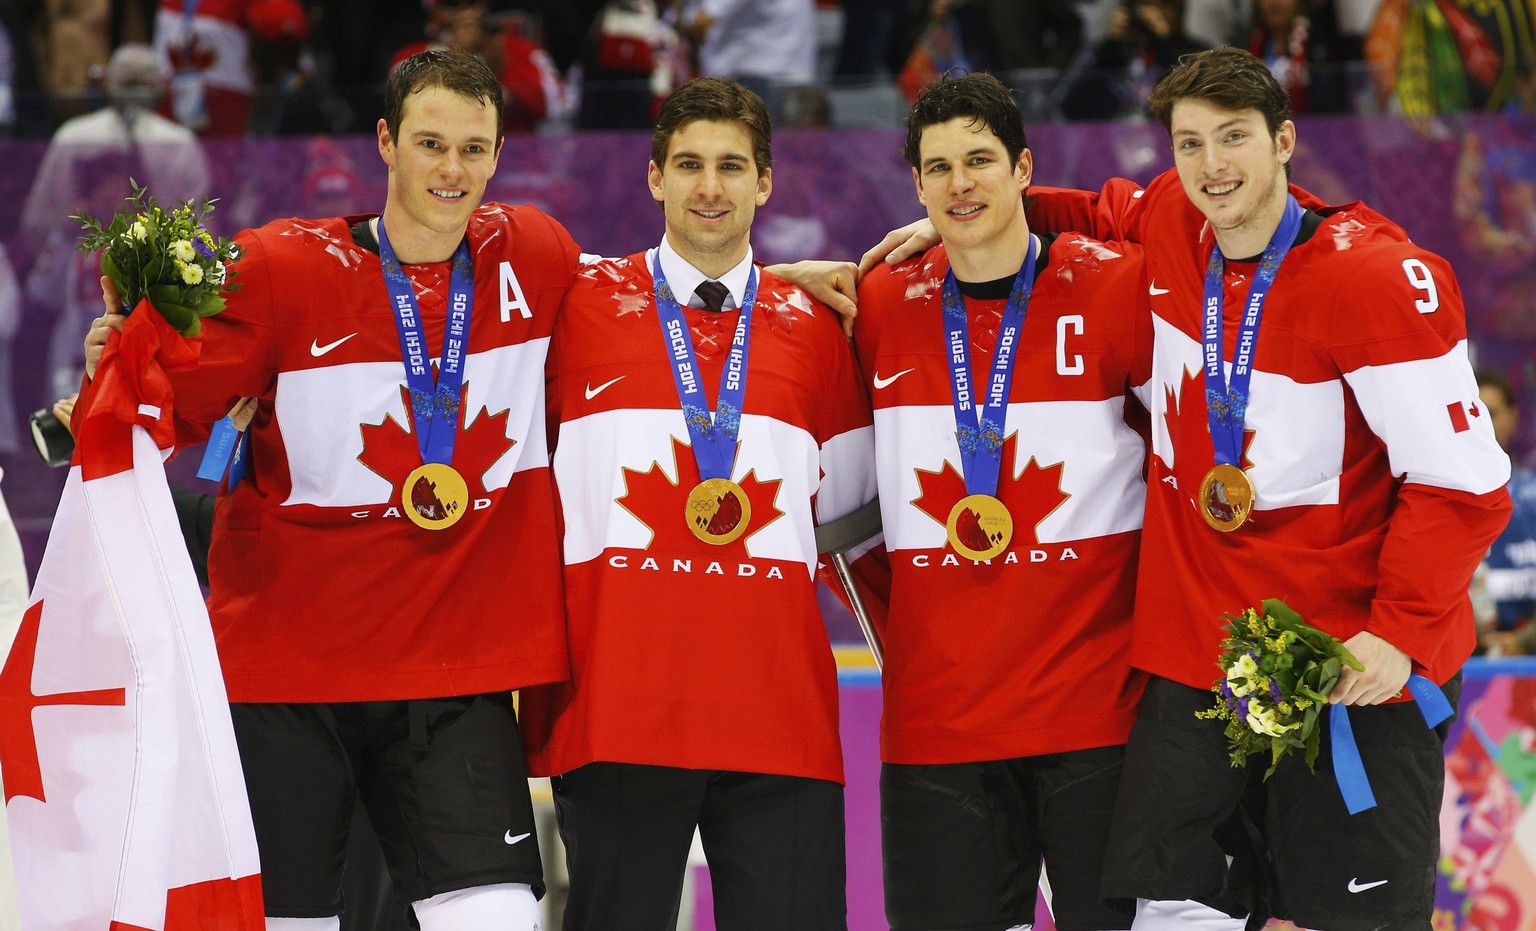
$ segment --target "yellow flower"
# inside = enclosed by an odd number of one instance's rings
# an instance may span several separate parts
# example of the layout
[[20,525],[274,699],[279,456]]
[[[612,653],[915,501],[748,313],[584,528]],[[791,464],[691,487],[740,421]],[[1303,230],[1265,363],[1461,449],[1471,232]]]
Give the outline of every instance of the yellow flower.
[[135,221],[129,229],[128,234],[134,239],[141,242],[145,241],[148,235],[148,231],[146,225],[142,219]]
[[195,285],[201,283],[204,277],[203,269],[198,264],[186,264],[180,269],[182,280],[189,285]]
[[197,254],[191,242],[185,239],[178,239],[170,244],[168,250],[171,255],[182,262],[192,262]]

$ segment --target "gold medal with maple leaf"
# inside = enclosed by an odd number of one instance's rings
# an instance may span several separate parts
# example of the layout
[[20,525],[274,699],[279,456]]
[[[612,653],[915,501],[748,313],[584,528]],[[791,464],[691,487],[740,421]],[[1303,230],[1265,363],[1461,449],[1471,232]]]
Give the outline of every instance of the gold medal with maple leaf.
[[417,526],[431,530],[448,529],[461,518],[469,502],[467,483],[452,466],[442,463],[425,463],[412,471],[406,478],[401,495],[402,512]]
[[[1251,428],[1244,431],[1242,464],[1224,466],[1237,475],[1221,479],[1226,502],[1214,501],[1214,508],[1207,507],[1215,494],[1216,474],[1223,466],[1207,467],[1216,458],[1206,410],[1206,398],[1202,371],[1191,373],[1186,366],[1178,394],[1166,388],[1164,421],[1172,444],[1174,463],[1170,470],[1161,457],[1154,457],[1154,465],[1165,473],[1171,473],[1180,492],[1191,497],[1196,508],[1208,524],[1218,530],[1229,531],[1243,524],[1251,517],[1256,491],[1246,471],[1254,465],[1247,455],[1256,433]],[[1242,518],[1224,529],[1211,521],[1216,516],[1230,523],[1234,500],[1242,502]]]
[[[1063,462],[1043,467],[1032,457],[1016,477],[1017,432],[1005,438],[1001,451],[999,494],[1007,496],[1012,506],[1005,505],[999,497],[967,494],[964,478],[954,464],[947,461],[939,471],[915,470],[921,493],[911,504],[945,527],[949,546],[958,554],[976,561],[984,561],[1005,553],[1013,543],[1032,545],[1039,543],[1036,527],[1070,497],[1061,488]],[[997,516],[999,512],[1008,519],[1006,536],[1000,543],[991,535],[999,531],[999,523],[986,521],[987,515]],[[982,498],[997,502],[995,507],[975,500]],[[973,512],[974,518],[963,516],[963,511]]]
[[691,490],[685,501],[685,519],[689,528],[698,539],[713,545],[726,545],[741,537],[749,526],[751,514],[750,501],[741,486],[727,479],[713,478],[702,481]]
[[[413,435],[389,414],[379,424],[362,424],[363,450],[357,461],[394,485],[389,499],[400,502],[402,513],[418,526],[428,529],[446,529],[456,523],[470,507],[472,500],[490,494],[483,486],[483,475],[517,443],[506,435],[510,410],[492,414],[482,407],[468,430],[460,423],[454,453],[458,467],[437,463],[428,463],[410,470],[401,480],[402,462],[419,461],[420,452]],[[461,417],[468,391],[467,381],[461,391]],[[409,388],[400,388],[403,404],[409,405]]]
[[1208,525],[1221,532],[1231,532],[1244,524],[1249,517],[1256,494],[1251,478],[1242,470],[1232,464],[1220,463],[1209,470],[1201,482],[1197,498],[1202,516]]
[[[623,467],[625,493],[615,501],[652,531],[652,539],[645,548],[679,549],[686,541],[696,540],[719,547],[742,541],[771,524],[785,513],[775,504],[781,480],[759,480],[754,469],[735,482],[724,479],[701,480],[691,446],[673,437],[671,441],[675,481],[670,479],[659,461],[644,471]],[[707,514],[708,519],[701,528],[695,521]],[[698,511],[692,506],[696,497],[702,502]],[[678,510],[684,511],[684,520],[678,520]],[[682,533],[685,522],[689,532]]]
[[1004,552],[1012,538],[1013,526],[1012,518],[1006,506],[998,498],[983,494],[971,494],[957,502],[951,510],[946,521],[947,540],[957,553],[973,560],[988,560]]

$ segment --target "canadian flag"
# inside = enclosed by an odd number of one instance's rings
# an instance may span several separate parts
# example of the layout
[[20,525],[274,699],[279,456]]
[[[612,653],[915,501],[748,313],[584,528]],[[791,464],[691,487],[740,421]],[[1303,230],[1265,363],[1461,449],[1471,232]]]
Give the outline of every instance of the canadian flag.
[[179,529],[162,464],[173,442],[172,397],[165,371],[195,364],[197,352],[146,305],[140,306],[105,353],[92,388],[74,412],[79,443],[23,623],[0,673],[0,757],[23,931],[90,929],[97,931],[259,931],[264,924],[256,844],[210,622]]
[[1460,402],[1453,402],[1447,406],[1447,409],[1453,432],[1458,433],[1472,429],[1467,416],[1475,418],[1481,417],[1481,411],[1476,403],[1464,404]]

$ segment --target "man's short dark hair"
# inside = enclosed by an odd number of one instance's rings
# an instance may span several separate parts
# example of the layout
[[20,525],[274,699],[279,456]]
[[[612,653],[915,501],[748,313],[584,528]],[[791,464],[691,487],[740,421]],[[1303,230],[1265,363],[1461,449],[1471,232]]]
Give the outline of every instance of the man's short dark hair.
[[914,168],[920,168],[920,138],[925,128],[959,118],[980,122],[1002,141],[1012,166],[1016,164],[1027,145],[1021,114],[1012,91],[990,74],[976,73],[961,77],[941,76],[923,89],[908,116],[904,158]]
[[1518,408],[1514,390],[1508,377],[1501,371],[1485,367],[1478,367],[1473,371],[1478,388],[1492,387],[1501,393],[1508,407],[1512,409]]
[[1237,111],[1253,108],[1261,111],[1272,138],[1283,123],[1293,117],[1288,97],[1264,62],[1245,50],[1226,47],[1181,56],[1178,64],[1163,77],[1152,93],[1149,103],[1151,114],[1165,129],[1171,131],[1171,115],[1175,103],[1186,98],[1199,99],[1226,110]]
[[771,121],[765,105],[758,95],[735,80],[716,78],[696,78],[680,86],[664,101],[653,130],[651,160],[660,168],[664,170],[671,138],[686,126],[696,121],[735,122],[742,124],[750,137],[754,162],[760,175],[772,167],[772,134]]
[[386,83],[384,102],[384,119],[391,137],[398,144],[400,127],[405,101],[410,96],[432,87],[440,87],[491,107],[496,117],[496,140],[500,141],[503,134],[504,98],[500,80],[480,58],[462,51],[449,49],[431,49],[413,55],[407,58],[391,72]]

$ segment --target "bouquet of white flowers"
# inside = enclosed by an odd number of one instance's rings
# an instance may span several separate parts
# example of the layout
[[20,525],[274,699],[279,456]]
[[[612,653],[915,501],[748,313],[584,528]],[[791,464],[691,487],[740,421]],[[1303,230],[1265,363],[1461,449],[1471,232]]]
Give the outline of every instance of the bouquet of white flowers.
[[202,223],[217,201],[206,199],[184,202],[170,211],[158,206],[153,196],[130,179],[133,192],[128,207],[119,210],[106,225],[85,212],[72,216],[85,229],[78,248],[87,253],[101,252],[101,271],[115,283],[126,313],[146,299],[182,336],[196,336],[201,329],[201,318],[219,313],[225,306],[224,294],[238,289],[227,266],[236,258],[238,249],[230,240],[211,236]]
[[1239,616],[1228,615],[1219,666],[1224,674],[1212,687],[1218,698],[1214,708],[1195,713],[1198,718],[1225,720],[1233,767],[1244,766],[1250,754],[1265,752],[1271,757],[1265,779],[1272,775],[1280,760],[1294,749],[1304,749],[1309,766],[1314,766],[1319,751],[1321,714],[1345,664],[1360,671],[1364,668],[1340,640],[1308,624],[1280,599],[1266,599],[1258,610],[1248,607]]

